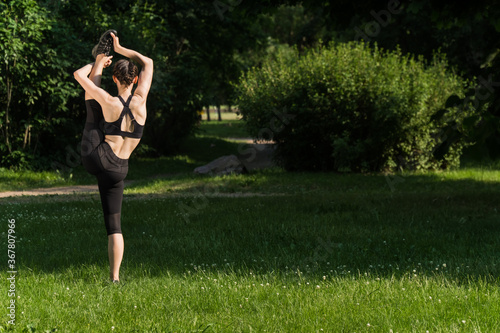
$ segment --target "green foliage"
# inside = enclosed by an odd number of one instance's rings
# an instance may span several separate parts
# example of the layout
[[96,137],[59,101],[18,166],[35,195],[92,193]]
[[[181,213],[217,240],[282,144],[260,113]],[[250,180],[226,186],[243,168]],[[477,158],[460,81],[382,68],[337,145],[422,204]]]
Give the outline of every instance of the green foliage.
[[316,41],[317,36],[324,33],[322,25],[324,20],[308,13],[302,4],[296,5],[281,5],[274,11],[260,15],[258,22],[263,34],[278,41],[280,43],[290,45],[297,45],[299,49],[313,45]]
[[473,130],[457,132],[475,144],[475,148],[484,157],[500,158],[500,126],[500,7],[496,0],[488,0],[477,2],[469,2],[461,4],[427,0],[405,2],[401,1],[382,2],[373,0],[368,0],[357,2],[340,0],[331,5],[319,0],[303,2],[306,15],[311,15],[320,27],[310,39],[314,41],[349,40],[363,37],[366,41],[375,42],[385,49],[393,50],[400,47],[404,54],[422,54],[427,60],[431,60],[435,51],[439,49],[446,54],[449,63],[460,71],[462,76],[474,82],[477,87],[482,86],[481,78],[494,82],[480,96],[488,98],[479,98],[474,90],[464,98],[462,95],[462,104],[466,105],[472,100],[474,104],[482,104],[481,121],[475,124]]
[[68,75],[64,68],[67,61],[54,50],[47,41],[53,22],[48,15],[47,11],[40,7],[35,0],[14,0],[0,7],[0,56],[2,60],[0,67],[0,138],[0,164],[26,167],[45,149],[42,138],[53,130],[55,125],[63,121],[60,114],[67,110],[67,101],[69,97],[75,95],[75,86],[66,82]]
[[288,170],[328,170],[357,172],[436,169],[457,166],[465,143],[462,139],[448,140],[447,129],[460,127],[468,112],[451,107],[445,118],[433,116],[443,107],[447,97],[453,94],[463,95],[466,83],[447,70],[446,62],[438,56],[427,66],[421,59],[402,55],[400,51],[386,52],[376,46],[371,48],[366,44],[353,42],[345,44],[332,44],[328,47],[321,47],[302,56],[295,51],[280,52],[275,60],[266,62],[261,68],[254,68],[243,76],[237,88],[240,94],[238,104],[249,131],[254,137],[276,141],[278,161]]
[[[356,33],[355,28],[365,29],[367,21],[380,23],[380,32],[370,38],[386,49],[395,49],[399,44],[403,54],[422,54],[429,60],[435,50],[441,48],[448,56],[448,60],[472,80],[481,76],[498,83],[499,67],[498,56],[499,8],[491,1],[464,6],[446,5],[428,0],[400,5],[401,13],[382,23],[376,20],[372,12],[382,15],[382,21],[387,19],[382,12],[388,4],[371,0],[356,2],[341,0],[332,5],[323,1],[271,1],[249,2],[237,0],[199,2],[191,0],[174,0],[163,3],[140,0],[107,1],[101,0],[63,1],[47,0],[8,0],[0,3],[0,166],[46,168],[51,165],[62,165],[71,170],[74,164],[68,165],[68,150],[77,151],[85,115],[82,90],[70,75],[76,69],[93,60],[89,52],[103,31],[112,28],[118,29],[122,44],[137,49],[155,60],[155,75],[148,103],[149,116],[143,141],[149,148],[146,152],[151,155],[170,154],[179,150],[182,142],[192,131],[197,121],[197,112],[204,106],[230,103],[235,100],[235,93],[229,82],[237,80],[241,70],[261,63],[266,53],[293,43],[301,51],[324,40],[350,41]],[[497,130],[500,90],[495,82],[491,96],[480,121],[473,124],[479,137],[468,131],[469,140],[487,145],[491,153],[497,150],[499,134]],[[340,153],[353,143],[341,137],[334,143]],[[102,86],[113,93],[114,86],[106,72]],[[449,143],[460,128],[452,124],[446,133]],[[448,150],[448,144],[444,144],[435,152],[441,156]],[[483,140],[487,132],[492,134]]]
[[[83,92],[70,75],[78,68],[93,61],[90,52],[104,30],[111,28],[117,29],[122,44],[153,58],[155,66],[152,88],[148,100],[148,119],[143,140],[149,155],[166,155],[178,151],[181,144],[192,132],[198,120],[198,112],[206,105],[228,102],[232,94],[229,82],[239,77],[241,60],[234,57],[235,50],[243,51],[253,45],[254,37],[249,36],[249,27],[242,22],[249,20],[245,14],[263,9],[259,4],[255,10],[244,4],[234,4],[219,14],[213,2],[201,3],[190,0],[175,0],[161,5],[153,2],[128,0],[117,2],[99,0],[57,1],[14,0],[0,4],[0,56],[2,60],[0,71],[0,165],[7,167],[56,168],[67,172],[79,164],[75,161],[68,163],[77,153],[85,116]],[[109,70],[103,74],[102,87],[114,94],[114,86]],[[115,61],[121,57],[115,54]]]
[[462,136],[475,144],[474,150],[481,152],[481,157],[497,159],[500,157],[500,152],[498,148],[500,144],[500,83],[497,78],[500,77],[500,59],[497,57],[494,62],[493,60],[483,72],[476,80],[476,85],[473,89],[469,89],[463,98],[453,94],[447,101],[447,105],[453,106],[462,110],[474,109],[477,111],[463,120],[463,128],[456,128],[453,134],[455,137]]

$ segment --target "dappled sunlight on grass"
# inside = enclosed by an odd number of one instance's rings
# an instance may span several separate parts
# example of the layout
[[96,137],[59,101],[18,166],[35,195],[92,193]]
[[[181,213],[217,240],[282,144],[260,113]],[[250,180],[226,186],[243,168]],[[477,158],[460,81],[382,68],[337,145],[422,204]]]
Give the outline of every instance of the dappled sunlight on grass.
[[478,181],[483,182],[493,182],[500,183],[500,169],[496,169],[473,167],[467,167],[469,168],[458,169],[440,173],[441,177],[448,180],[465,180],[465,179]]
[[58,186],[71,185],[75,183],[69,175],[64,175],[58,172],[52,171],[46,171],[38,172],[26,170],[22,171],[17,171],[0,168],[0,191],[7,191],[22,190],[27,188],[40,187]]
[[203,137],[228,138],[243,138],[249,136],[244,127],[245,123],[241,120],[228,120],[218,121],[214,120],[209,122],[205,121],[201,122],[198,131],[196,132],[196,136]]
[[[285,331],[358,331],[375,330],[401,332],[452,328],[456,331],[498,331],[499,325],[494,314],[500,312],[498,238],[500,203],[499,171],[470,167],[448,172],[375,175],[322,173],[288,173],[278,167],[240,175],[212,176],[193,175],[192,168],[197,160],[187,155],[155,160],[141,159],[134,161],[133,181],[126,186],[121,222],[126,245],[122,271],[122,285],[115,286],[107,282],[106,236],[98,195],[77,195],[52,197],[24,198],[19,202],[0,199],[1,211],[17,223],[16,256],[19,260],[19,325],[32,325],[39,331],[58,329],[77,331],[83,327],[98,331],[131,331],[136,327],[146,327],[151,331],[176,331],[180,327],[208,328],[217,331]],[[235,324],[231,321],[236,315],[246,319]],[[7,248],[7,237],[1,237],[0,246]],[[153,320],[166,315],[173,319],[169,321]],[[50,243],[56,250],[43,250]],[[299,326],[293,318],[300,318]]]
[[135,183],[132,184],[126,188],[126,194],[154,194],[193,193],[210,195],[220,193],[248,192],[253,191],[268,193],[278,188],[274,186],[265,186],[268,181],[268,177],[264,171],[263,173],[234,175],[226,175],[214,177],[190,174],[191,175],[182,174],[158,178]]
[[484,192],[494,190],[500,180],[500,171],[495,170],[467,169],[444,172],[406,173],[387,175],[376,174],[372,175],[325,173],[289,173],[279,168],[256,171],[247,174],[218,176],[214,177],[197,175],[189,173],[162,176],[136,182],[128,187],[127,193],[134,194],[142,194],[153,193],[157,194],[176,193],[206,193],[219,192],[224,193],[247,192],[267,194],[291,193],[296,194],[306,194],[319,193],[343,195],[351,193],[358,193],[362,194],[375,193],[386,195],[395,195],[399,193],[426,193],[430,195],[450,191],[457,193],[472,191]]

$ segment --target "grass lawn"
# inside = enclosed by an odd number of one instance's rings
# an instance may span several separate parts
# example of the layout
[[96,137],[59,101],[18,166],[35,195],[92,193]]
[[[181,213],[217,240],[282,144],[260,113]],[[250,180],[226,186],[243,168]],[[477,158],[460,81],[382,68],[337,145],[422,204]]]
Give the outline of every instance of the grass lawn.
[[231,138],[236,139],[241,138],[245,138],[249,137],[244,128],[244,123],[240,119],[242,118],[235,113],[222,113],[222,121],[218,121],[216,117],[212,116],[212,121],[206,121],[204,116],[200,127],[200,131],[198,132],[198,136],[212,137],[217,138]]
[[[213,178],[193,175],[191,170],[218,154],[230,152],[238,143],[222,140],[208,130],[186,143],[186,155],[156,160],[136,159],[131,166],[131,179],[136,180],[126,188],[122,218],[125,246],[121,285],[108,284],[107,242],[98,195],[93,194],[0,199],[0,208],[4,222],[0,246],[7,253],[8,220],[15,220],[15,297],[8,296],[9,288],[7,258],[0,276],[3,283],[1,300],[5,313],[0,324],[0,331],[35,332],[267,332],[500,332],[500,173],[496,166],[469,166],[450,172],[395,175],[347,175],[316,173],[286,173],[279,169]],[[10,300],[15,299],[16,326],[7,325]],[[28,182],[21,173],[13,173],[17,182]],[[72,182],[80,182],[79,174],[76,170]]]

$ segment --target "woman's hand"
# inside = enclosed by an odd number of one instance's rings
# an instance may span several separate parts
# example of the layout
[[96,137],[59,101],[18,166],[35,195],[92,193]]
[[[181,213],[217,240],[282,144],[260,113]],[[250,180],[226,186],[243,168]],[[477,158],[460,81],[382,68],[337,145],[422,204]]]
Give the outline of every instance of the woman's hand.
[[112,60],[110,59],[108,59],[104,64],[103,68],[107,68],[108,67],[112,64]]
[[111,65],[113,56],[107,56],[104,54],[98,54],[96,58],[96,64],[102,65],[103,68],[106,68],[110,66]]
[[121,48],[121,46],[119,42],[119,38],[113,33],[110,33],[110,34],[113,39],[113,45],[114,51],[121,54],[120,50]]

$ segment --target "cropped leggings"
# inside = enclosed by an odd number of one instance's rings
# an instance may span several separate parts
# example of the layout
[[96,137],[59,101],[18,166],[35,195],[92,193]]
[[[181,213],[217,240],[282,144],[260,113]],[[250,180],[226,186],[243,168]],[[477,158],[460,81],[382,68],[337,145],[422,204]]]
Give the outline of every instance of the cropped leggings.
[[100,105],[94,100],[86,100],[87,112],[87,121],[83,133],[81,145],[81,152],[82,162],[86,170],[97,178],[106,229],[108,235],[121,233],[121,213],[124,185],[124,180],[128,172],[128,159],[121,159],[115,155],[110,146],[104,140],[104,134],[102,130],[103,115]]

